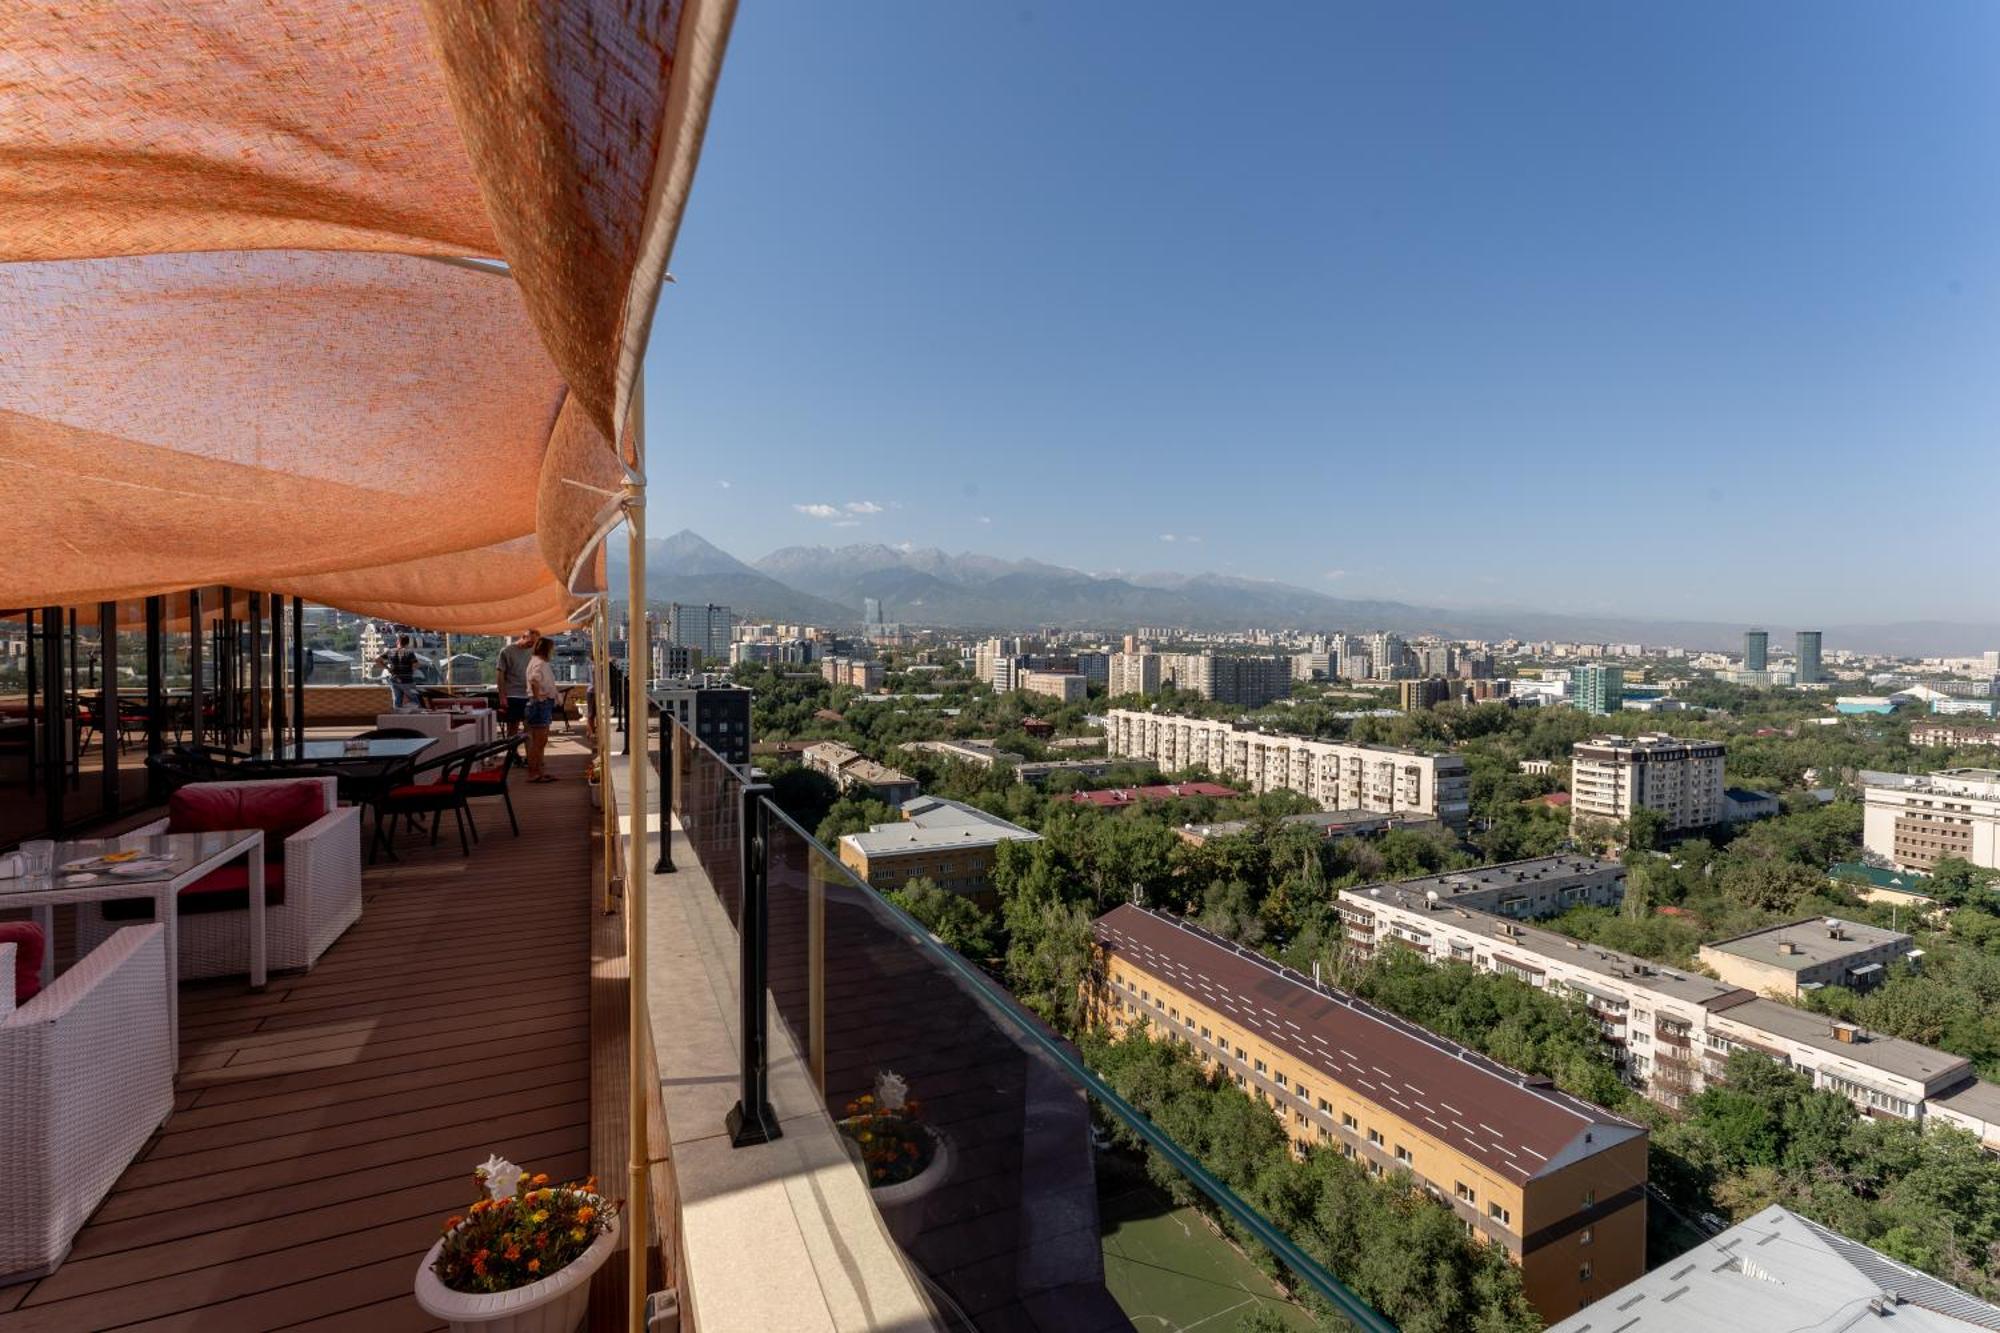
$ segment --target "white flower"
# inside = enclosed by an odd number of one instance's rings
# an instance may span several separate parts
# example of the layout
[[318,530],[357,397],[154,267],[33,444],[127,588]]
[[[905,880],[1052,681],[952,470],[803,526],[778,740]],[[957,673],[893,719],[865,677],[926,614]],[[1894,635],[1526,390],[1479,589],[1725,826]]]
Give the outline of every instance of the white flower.
[[490,1154],[486,1162],[476,1169],[476,1173],[483,1182],[490,1197],[497,1202],[516,1195],[519,1180],[525,1173],[521,1168],[496,1154]]
[[908,1083],[904,1078],[890,1071],[882,1071],[878,1076],[875,1087],[876,1099],[881,1110],[893,1112],[902,1110],[906,1104]]

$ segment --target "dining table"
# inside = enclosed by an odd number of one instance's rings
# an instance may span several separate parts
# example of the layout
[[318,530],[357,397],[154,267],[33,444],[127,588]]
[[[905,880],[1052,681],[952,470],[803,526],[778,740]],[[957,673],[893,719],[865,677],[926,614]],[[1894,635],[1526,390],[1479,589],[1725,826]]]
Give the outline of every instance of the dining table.
[[[0,908],[27,908],[50,941],[54,940],[54,909],[66,906],[79,912],[106,901],[143,898],[153,902],[153,919],[163,926],[169,1040],[178,1066],[178,983],[177,894],[209,873],[239,858],[247,859],[250,932],[249,975],[253,989],[262,989],[268,980],[263,830],[252,829],[211,832],[148,834],[57,842],[51,872],[0,877]],[[54,948],[44,950],[41,981],[45,986],[54,979]]]
[[308,739],[301,742],[288,738],[265,753],[237,760],[239,766],[308,764],[317,765],[357,764],[390,760],[413,760],[438,743],[437,737],[392,737],[371,739],[351,744],[344,739]]

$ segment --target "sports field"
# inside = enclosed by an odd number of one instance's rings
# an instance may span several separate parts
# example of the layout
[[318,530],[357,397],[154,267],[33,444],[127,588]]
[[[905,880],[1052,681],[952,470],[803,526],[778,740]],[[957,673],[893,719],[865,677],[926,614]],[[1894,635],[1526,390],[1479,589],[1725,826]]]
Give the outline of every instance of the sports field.
[[1260,1306],[1282,1319],[1285,1327],[1303,1332],[1320,1328],[1305,1310],[1284,1300],[1257,1268],[1214,1232],[1192,1208],[1176,1206],[1136,1172],[1109,1183],[1100,1203],[1107,1287],[1140,1333],[1171,1333],[1198,1329],[1206,1333],[1230,1333]]

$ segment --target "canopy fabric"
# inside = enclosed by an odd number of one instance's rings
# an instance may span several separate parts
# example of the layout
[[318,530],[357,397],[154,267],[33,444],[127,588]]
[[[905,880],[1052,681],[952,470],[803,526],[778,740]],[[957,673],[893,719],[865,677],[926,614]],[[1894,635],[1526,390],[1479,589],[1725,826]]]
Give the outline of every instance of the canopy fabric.
[[602,585],[594,547],[620,516],[612,495],[639,459],[621,424],[692,175],[734,7],[733,0],[634,5],[622,0],[397,0],[361,7],[324,0],[150,0],[78,4],[47,1],[0,8],[0,346],[0,486],[19,503],[0,542],[0,605],[49,605],[135,597],[206,584],[295,593],[361,612],[471,632],[530,609],[545,623]]

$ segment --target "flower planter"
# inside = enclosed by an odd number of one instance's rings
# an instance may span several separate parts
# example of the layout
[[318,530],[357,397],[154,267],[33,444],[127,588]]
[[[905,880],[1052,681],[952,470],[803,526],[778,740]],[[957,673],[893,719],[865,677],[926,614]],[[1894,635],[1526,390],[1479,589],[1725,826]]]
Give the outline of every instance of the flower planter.
[[601,809],[603,800],[601,784],[595,779],[588,779],[587,783],[591,806],[595,809]]
[[623,1220],[614,1216],[606,1230],[574,1261],[540,1281],[502,1292],[472,1293],[450,1290],[436,1277],[434,1266],[445,1240],[435,1241],[420,1265],[415,1284],[416,1299],[425,1312],[448,1323],[454,1333],[574,1333],[587,1313],[590,1279],[617,1248]]
[[933,1127],[923,1125],[933,1144],[933,1156],[924,1169],[907,1180],[870,1189],[870,1195],[880,1210],[897,1209],[915,1203],[942,1185],[950,1172],[953,1156],[950,1140]]

